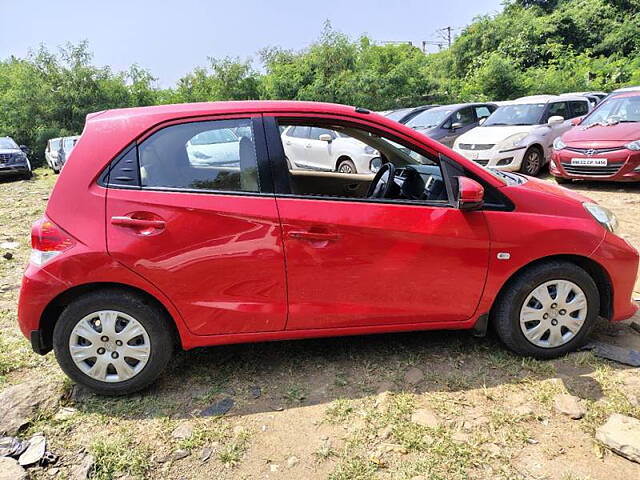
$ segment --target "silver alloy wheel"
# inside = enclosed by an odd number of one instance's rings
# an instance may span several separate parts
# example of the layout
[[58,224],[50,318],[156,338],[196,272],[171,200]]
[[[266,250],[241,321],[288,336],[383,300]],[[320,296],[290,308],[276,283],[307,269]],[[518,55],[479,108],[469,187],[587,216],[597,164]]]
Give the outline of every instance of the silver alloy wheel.
[[541,167],[541,163],[540,154],[538,150],[534,148],[529,151],[527,155],[526,162],[525,170],[528,175],[534,175],[538,172]]
[[139,321],[131,316],[122,312],[111,310],[102,310],[90,314],[82,318],[74,327],[69,338],[69,348],[71,357],[78,368],[88,376],[98,381],[112,383],[125,381],[140,373],[148,362],[151,351],[151,345],[148,333]]
[[575,337],[582,328],[587,317],[588,308],[586,295],[579,286],[569,280],[552,280],[544,283],[535,288],[526,298],[520,311],[520,327],[526,339],[534,345],[544,348],[554,348],[565,344]]
[[339,172],[342,173],[349,174],[354,173],[352,168],[350,164],[348,162],[344,162],[340,164],[339,168]]

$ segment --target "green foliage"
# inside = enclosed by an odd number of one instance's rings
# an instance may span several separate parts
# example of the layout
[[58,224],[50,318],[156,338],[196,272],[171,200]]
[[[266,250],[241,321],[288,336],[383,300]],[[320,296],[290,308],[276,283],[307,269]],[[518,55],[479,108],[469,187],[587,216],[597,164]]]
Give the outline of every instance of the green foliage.
[[35,154],[35,164],[41,163],[46,142],[51,137],[81,133],[87,113],[112,108],[182,102],[257,99],[282,99],[324,101],[362,106],[377,110],[424,104],[479,100],[503,100],[529,94],[590,90],[606,90],[640,82],[640,0],[505,0],[503,12],[478,17],[460,33],[449,50],[426,55],[412,45],[377,45],[368,37],[353,40],[332,28],[328,21],[316,42],[298,51],[267,47],[258,52],[261,69],[251,59],[209,58],[207,66],[195,68],[179,80],[174,88],[160,89],[149,72],[134,64],[126,72],[114,72],[108,67],[94,66],[87,43],[69,44],[54,54],[42,46],[25,58],[10,57],[0,62],[0,135],[11,135],[19,144],[27,144]]

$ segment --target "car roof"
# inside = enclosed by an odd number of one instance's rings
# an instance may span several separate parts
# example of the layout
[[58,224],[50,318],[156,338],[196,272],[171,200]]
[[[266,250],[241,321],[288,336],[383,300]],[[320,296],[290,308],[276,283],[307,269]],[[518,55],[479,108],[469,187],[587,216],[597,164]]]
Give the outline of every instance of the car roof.
[[517,99],[505,102],[503,105],[525,104],[538,103],[549,103],[555,101],[565,101],[569,100],[582,101],[589,101],[586,97],[579,95],[569,94],[564,95],[536,95],[521,97]]
[[633,91],[627,91],[618,93],[613,96],[616,98],[620,98],[633,97],[640,96],[640,90],[635,90]]
[[476,106],[496,105],[492,102],[473,102],[471,103],[463,103],[444,105],[437,106],[429,110],[455,110],[461,108]]
[[617,89],[610,93],[616,93],[631,92],[640,91],[640,86],[627,86],[629,87],[624,87]]

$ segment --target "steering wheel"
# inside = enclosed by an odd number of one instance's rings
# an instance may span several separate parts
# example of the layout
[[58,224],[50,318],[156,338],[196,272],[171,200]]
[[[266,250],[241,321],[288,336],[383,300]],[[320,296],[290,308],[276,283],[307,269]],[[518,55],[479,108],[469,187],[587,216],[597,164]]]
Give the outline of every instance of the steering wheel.
[[385,198],[389,195],[391,189],[395,184],[394,180],[395,176],[395,167],[392,163],[388,162],[382,165],[374,177],[371,183],[367,194],[367,198],[376,198],[380,199]]

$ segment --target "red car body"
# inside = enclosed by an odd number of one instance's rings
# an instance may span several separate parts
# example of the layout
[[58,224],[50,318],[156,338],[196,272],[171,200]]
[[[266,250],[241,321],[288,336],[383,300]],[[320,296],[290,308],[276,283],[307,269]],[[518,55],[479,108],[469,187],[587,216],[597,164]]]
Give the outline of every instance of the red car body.
[[[593,274],[601,291],[601,314],[614,321],[630,318],[637,308],[630,299],[638,269],[638,251],[594,221],[581,204],[589,199],[532,177],[520,185],[509,185],[499,177],[414,130],[367,111],[339,105],[304,102],[259,102],[255,101],[172,105],[108,111],[90,115],[83,133],[53,191],[46,210],[46,218],[73,239],[70,248],[42,265],[29,264],[24,274],[18,313],[20,328],[40,354],[51,350],[51,331],[62,307],[77,295],[108,285],[124,286],[156,299],[173,319],[182,348],[257,341],[434,329],[471,329],[487,314],[511,278],[525,267],[549,258],[571,259]],[[275,118],[309,117],[341,120],[389,134],[426,152],[442,153],[513,203],[511,211],[464,211],[459,208],[304,198],[271,193],[262,195],[206,194],[107,188],[99,184],[100,173],[133,141],[140,141],[164,126],[188,121],[239,117],[250,116],[262,125]],[[123,228],[119,221],[137,211],[146,223],[138,229]],[[155,221],[167,226],[159,233],[154,232]],[[35,233],[46,241],[47,231]],[[508,252],[508,260],[498,254]]]
[[[631,142],[640,140],[640,122],[623,122],[607,125],[584,126],[580,123],[564,134],[561,139],[566,146],[560,150],[553,150],[550,171],[552,175],[564,179],[601,180],[623,182],[631,182],[640,181],[640,150],[631,150],[625,146]],[[632,97],[640,97],[640,92],[631,92],[624,94],[618,95],[613,99],[601,103],[589,116],[584,118],[582,122],[592,115],[596,114],[607,102]],[[573,165],[572,163],[593,161],[597,159],[606,159],[606,165]]]

